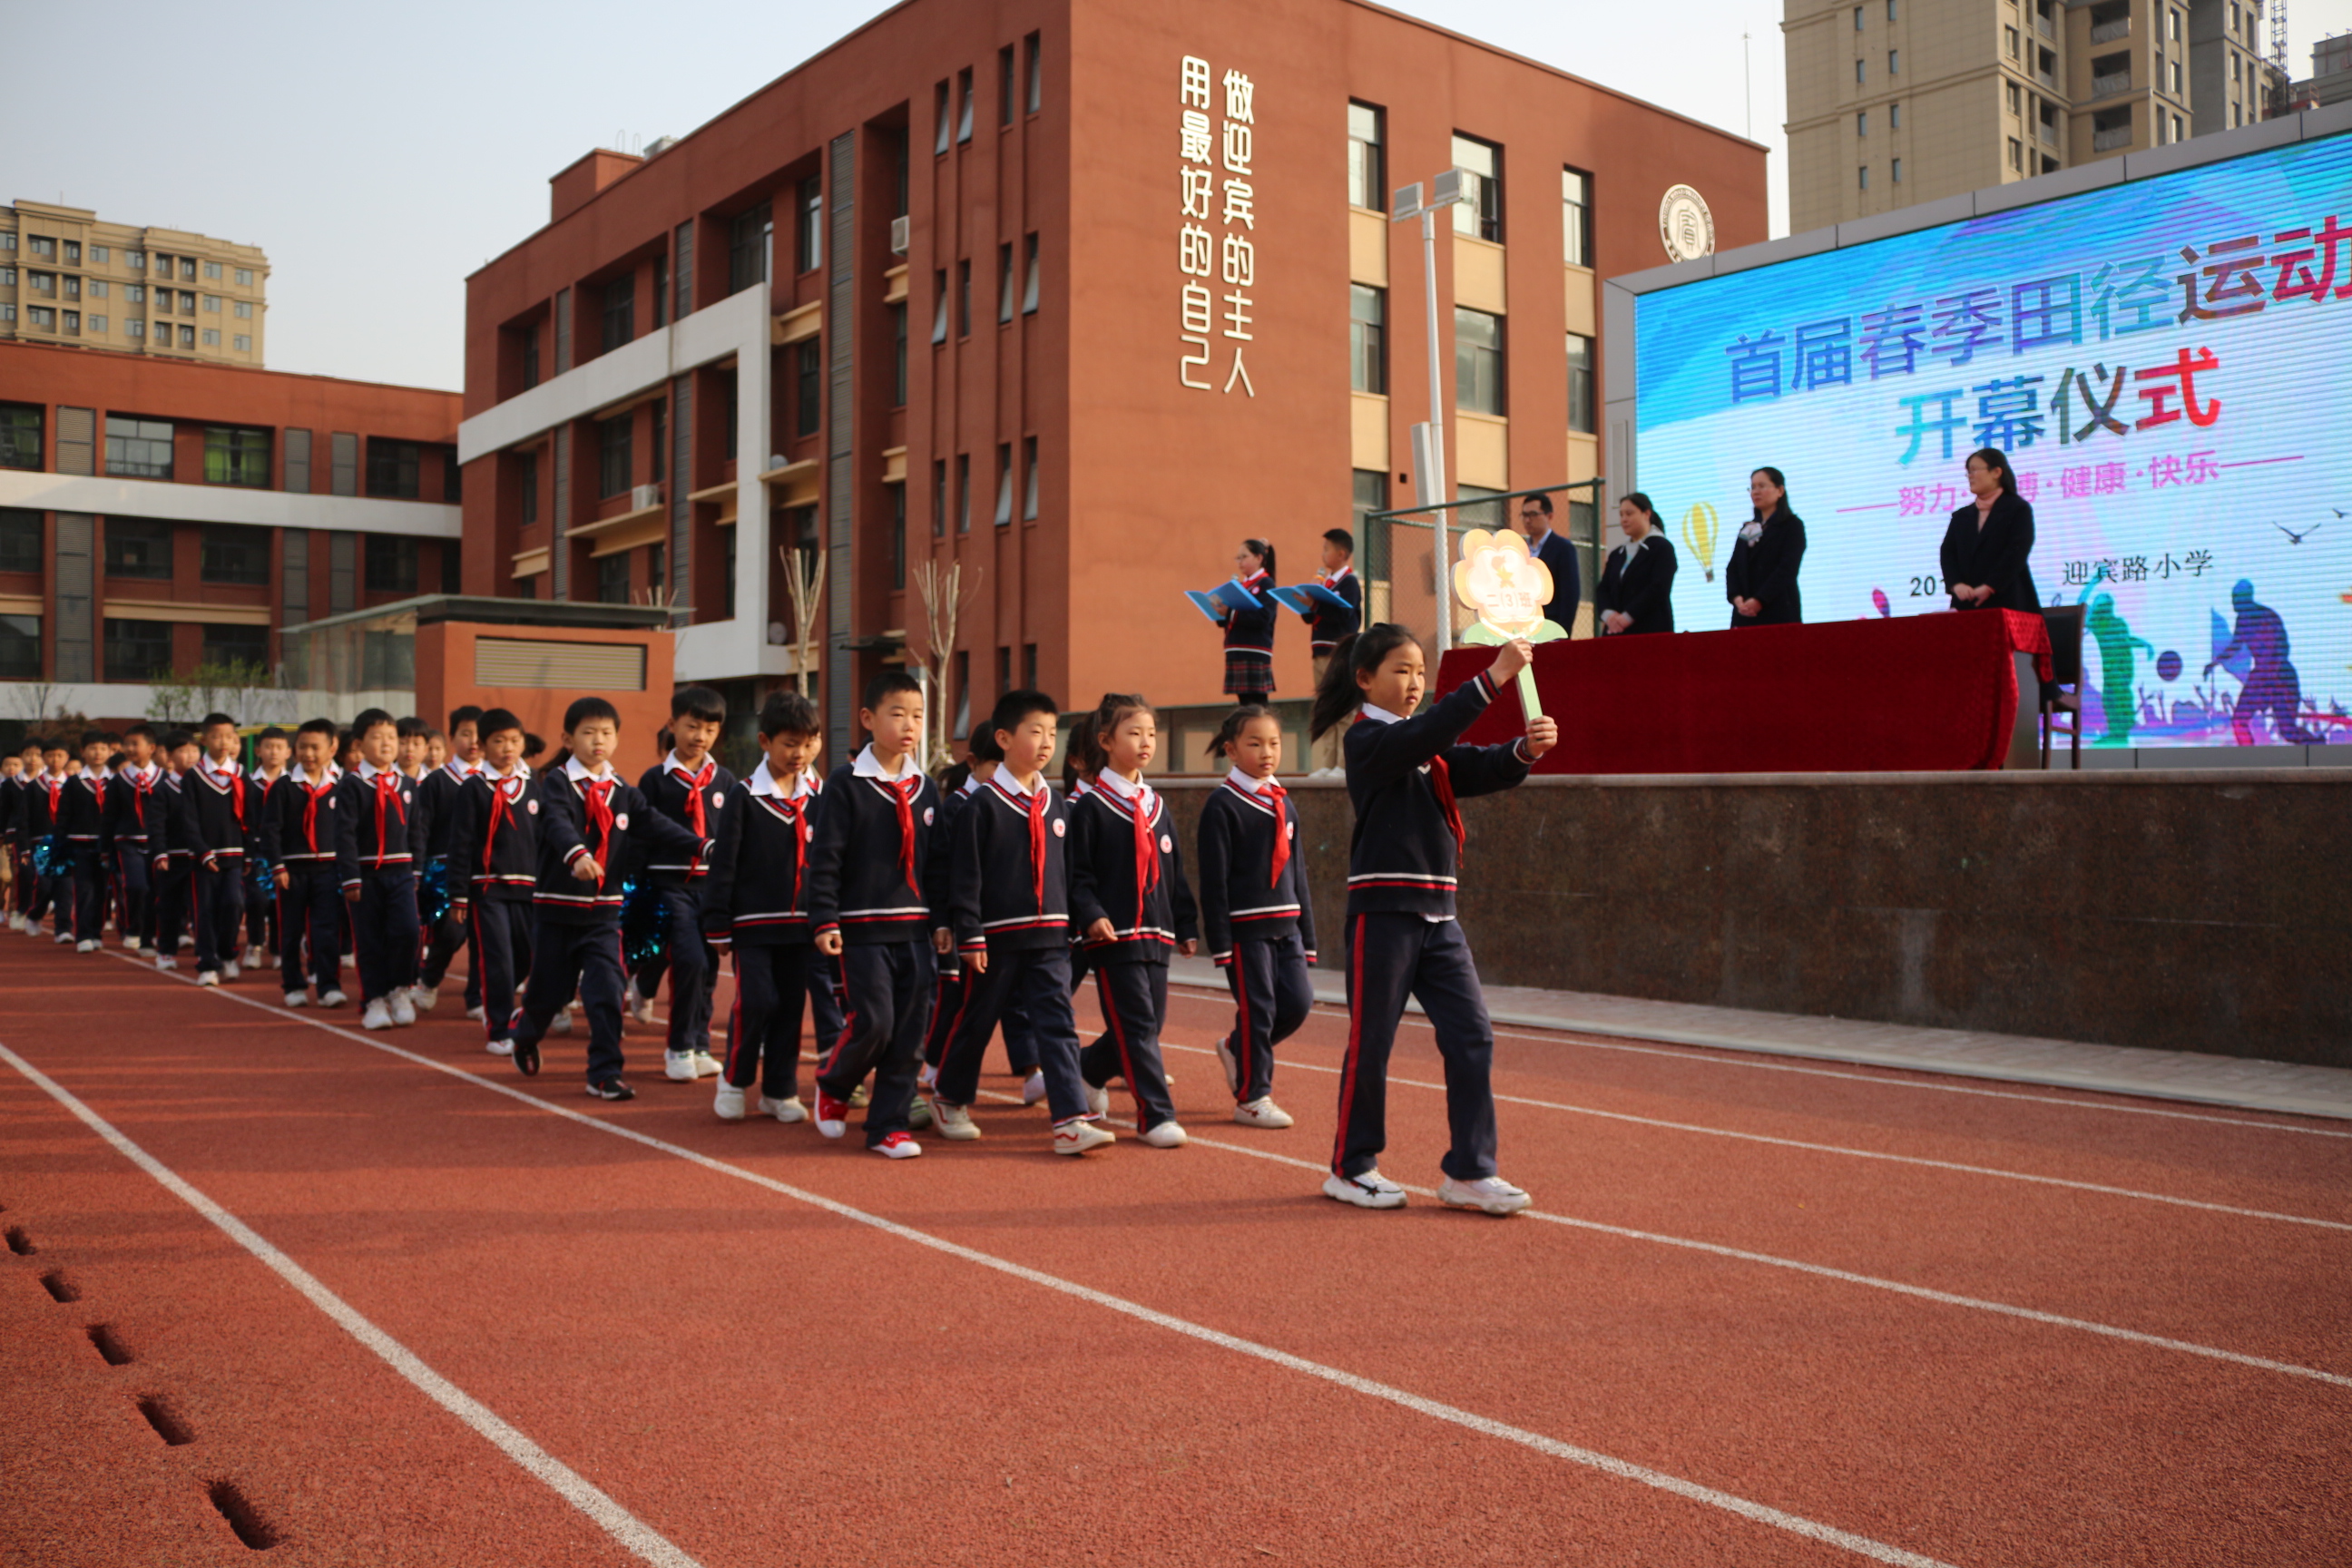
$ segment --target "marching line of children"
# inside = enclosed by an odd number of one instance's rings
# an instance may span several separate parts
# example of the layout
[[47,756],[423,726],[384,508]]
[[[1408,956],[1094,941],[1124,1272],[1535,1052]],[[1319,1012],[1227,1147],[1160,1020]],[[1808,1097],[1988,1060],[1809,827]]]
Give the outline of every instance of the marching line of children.
[[[621,1033],[660,975],[629,974],[621,931],[624,885],[645,879],[658,896],[671,993],[664,1076],[681,1083],[716,1076],[715,1115],[735,1122],[754,1112],[840,1139],[861,1101],[865,1146],[893,1160],[920,1155],[918,1127],[954,1142],[982,1137],[971,1113],[987,1042],[1001,1030],[1026,1103],[1048,1103],[1053,1152],[1078,1156],[1111,1144],[1110,1085],[1124,1082],[1147,1147],[1184,1146],[1160,1052],[1171,957],[1205,947],[1232,990],[1234,1023],[1215,1046],[1236,1123],[1273,1131],[1294,1125],[1273,1096],[1276,1047],[1309,1016],[1317,938],[1297,806],[1280,783],[1282,727],[1265,705],[1237,705],[1210,746],[1229,770],[1203,804],[1196,831],[1197,900],[1166,802],[1145,777],[1159,747],[1155,715],[1141,695],[1107,694],[1070,736],[1074,783],[1058,792],[1044,773],[1060,741],[1058,703],[1034,689],[1003,694],[942,786],[922,770],[923,695],[911,675],[891,670],[868,684],[857,719],[866,744],[818,783],[819,717],[805,698],[780,691],[758,715],[760,762],[740,781],[712,760],[726,708],[708,688],[677,693],[665,759],[633,787],[612,770],[620,718],[601,697],[571,705],[558,762],[533,773],[534,742],[510,711],[459,710],[444,757],[425,728],[371,709],[344,734],[323,718],[302,724],[274,777],[245,775],[233,721],[212,714],[197,732],[89,734],[78,760],[59,741],[28,748],[0,772],[0,829],[9,847],[8,925],[94,951],[110,906],[126,942],[173,968],[183,916],[193,921],[200,984],[237,978],[247,854],[268,865],[287,1005],[343,1005],[339,963],[349,941],[369,1029],[412,1024],[465,946],[469,1016],[483,1019],[488,1050],[536,1075],[546,1034],[585,1013],[588,1095],[626,1101]],[[1505,644],[1489,669],[1419,712],[1428,677],[1423,649],[1403,627],[1382,624],[1338,639],[1320,675],[1309,733],[1339,732],[1353,816],[1345,937],[1349,1025],[1327,1196],[1368,1210],[1402,1206],[1406,1192],[1382,1174],[1388,1060],[1408,996],[1424,1008],[1444,1062],[1449,1142],[1438,1195],[1445,1205],[1507,1215],[1529,1200],[1496,1172],[1491,1022],[1454,905],[1466,838],[1457,801],[1516,785],[1558,738],[1548,718],[1505,745],[1465,746],[1459,738],[1529,660],[1527,643]],[[709,1006],[722,954],[736,979],[722,1060],[709,1053]],[[803,1005],[818,1008],[814,1115],[799,1092]],[[1092,974],[1105,1029],[1081,1042],[1071,995]],[[425,874],[446,880],[448,921],[419,907]]]

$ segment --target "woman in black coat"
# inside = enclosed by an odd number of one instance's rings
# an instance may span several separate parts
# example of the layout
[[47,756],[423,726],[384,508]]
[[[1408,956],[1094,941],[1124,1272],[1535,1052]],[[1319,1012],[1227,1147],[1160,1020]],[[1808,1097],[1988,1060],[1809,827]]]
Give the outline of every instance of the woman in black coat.
[[1990,607],[2037,611],[2042,607],[2028,563],[2036,534],[2032,506],[2016,494],[2014,475],[2005,453],[1990,447],[1972,454],[1967,460],[1967,480],[1974,500],[1952,512],[1940,551],[1941,574],[1954,609]]
[[1726,594],[1733,607],[1732,628],[1802,622],[1799,574],[1806,542],[1804,525],[1788,505],[1784,476],[1777,468],[1767,467],[1753,470],[1749,488],[1755,515],[1741,530],[1726,571]]
[[1620,500],[1619,521],[1627,541],[1612,551],[1606,560],[1594,599],[1599,636],[1613,636],[1675,631],[1671,592],[1678,563],[1675,553],[1646,494],[1633,492]]

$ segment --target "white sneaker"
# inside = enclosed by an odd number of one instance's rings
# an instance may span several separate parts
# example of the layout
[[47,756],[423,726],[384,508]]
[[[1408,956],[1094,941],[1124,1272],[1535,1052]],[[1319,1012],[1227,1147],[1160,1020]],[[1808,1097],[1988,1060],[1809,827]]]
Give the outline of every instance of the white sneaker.
[[307,1006],[310,1001],[307,990],[290,990],[284,993],[284,1003],[288,1008],[299,1008]]
[[1034,1070],[1024,1082],[1022,1097],[1024,1105],[1034,1105],[1047,1098],[1047,1089],[1042,1069]]
[[394,1026],[394,1021],[383,998],[376,998],[366,1003],[362,1011],[362,1025],[363,1029],[373,1031],[386,1030]]
[[410,989],[410,997],[414,1007],[419,1012],[430,1012],[437,1004],[439,994],[437,987],[420,984]]
[[160,972],[175,971],[178,967],[176,960],[172,957],[159,955],[155,961],[155,967]]
[[136,952],[142,950],[142,940],[136,933],[121,938],[121,945],[126,951]]
[[691,1053],[697,1078],[710,1078],[719,1076],[723,1071],[723,1065],[707,1050],[697,1050]]
[[626,984],[625,991],[625,1009],[629,1016],[637,1022],[649,1025],[655,1022],[653,1000],[640,992],[635,980],[631,979]]
[[548,1032],[555,1034],[570,1036],[573,1031],[574,1026],[573,1015],[567,1009],[559,1011],[551,1022]]
[[780,1100],[769,1099],[763,1095],[759,1101],[759,1109],[780,1123],[795,1124],[806,1120],[807,1110],[803,1101],[796,1096]]
[[1052,1147],[1055,1154],[1076,1156],[1115,1142],[1117,1137],[1110,1131],[1089,1120],[1078,1119],[1055,1126]]
[[1294,1124],[1294,1118],[1274,1102],[1269,1096],[1236,1107],[1233,1113],[1233,1121],[1243,1125],[1271,1129],[1286,1129]]
[[1375,1169],[1351,1178],[1334,1173],[1327,1178],[1322,1189],[1325,1195],[1338,1201],[1370,1209],[1391,1209],[1405,1206],[1406,1194],[1402,1187],[1385,1178]]
[[348,1004],[348,996],[341,989],[330,989],[319,997],[319,1005],[323,1008],[339,1008]]
[[982,1131],[972,1121],[968,1108],[933,1098],[932,1102],[934,1129],[940,1136],[950,1141],[976,1141],[982,1136]]
[[1242,1089],[1238,1064],[1231,1049],[1231,1035],[1218,1037],[1215,1051],[1229,1092],[1238,1094]]
[[698,1076],[692,1052],[664,1051],[664,1075],[668,1080],[681,1082],[693,1082]]
[[486,1010],[484,1006],[477,1005],[466,1008],[465,1015],[467,1019],[477,1022],[486,1021]]
[[488,1054],[499,1058],[511,1058],[514,1052],[514,1047],[511,1039],[488,1040],[485,1047]]
[[1448,1177],[1441,1184],[1438,1194],[1441,1203],[1450,1206],[1474,1208],[1490,1215],[1506,1215],[1517,1213],[1528,1207],[1531,1201],[1529,1194],[1496,1175],[1466,1182]]
[[393,1023],[403,1027],[415,1025],[417,1017],[406,988],[396,988],[388,997],[388,1010]]
[[1097,1118],[1108,1117],[1109,1110],[1109,1091],[1108,1086],[1097,1087],[1089,1085],[1086,1087],[1086,1097],[1089,1114]]
[[234,981],[241,976],[242,969],[237,960],[231,959],[225,962],[221,973],[224,980]]
[[88,953],[99,951],[101,944],[97,941],[85,939],[76,943],[77,953]]
[[1176,1121],[1167,1121],[1157,1124],[1140,1135],[1140,1141],[1147,1146],[1158,1149],[1171,1149],[1184,1146],[1189,1140],[1184,1129]]
[[201,987],[215,987],[221,984],[221,974],[218,971],[206,970],[199,973],[196,983]]
[[713,1104],[714,1112],[719,1119],[731,1121],[740,1121],[745,1119],[746,1091],[742,1089],[722,1082],[716,1090]]
[[244,953],[242,962],[245,967],[258,968],[263,964],[263,950],[257,945],[248,945]]
[[58,930],[53,938],[54,944],[71,944],[75,940],[69,930]]
[[7,928],[11,931],[22,931],[24,924],[24,920],[21,914],[12,912],[7,919]]

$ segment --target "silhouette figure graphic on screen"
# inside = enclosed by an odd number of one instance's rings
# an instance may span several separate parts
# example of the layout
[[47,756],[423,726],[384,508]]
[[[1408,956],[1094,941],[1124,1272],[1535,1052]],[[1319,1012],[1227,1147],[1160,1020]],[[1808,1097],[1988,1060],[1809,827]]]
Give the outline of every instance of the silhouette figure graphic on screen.
[[2289,659],[2289,639],[2281,616],[2254,601],[2251,580],[2239,580],[2231,593],[2237,617],[2231,640],[2204,668],[2207,674],[2242,648],[2252,660],[2251,668],[2242,679],[2242,690],[2231,714],[2231,728],[2238,745],[2254,744],[2252,719],[2268,712],[2283,743],[2302,744],[2324,743],[2325,737],[2304,727],[2298,717],[2301,698],[2299,674]]
[[2105,734],[2095,744],[2121,745],[2128,743],[2136,722],[2135,672],[2135,647],[2154,656],[2157,650],[2147,642],[2132,635],[2128,625],[2116,613],[2112,595],[2099,594],[2092,602],[2084,627],[2098,644],[2103,667],[2099,690],[2106,722]]

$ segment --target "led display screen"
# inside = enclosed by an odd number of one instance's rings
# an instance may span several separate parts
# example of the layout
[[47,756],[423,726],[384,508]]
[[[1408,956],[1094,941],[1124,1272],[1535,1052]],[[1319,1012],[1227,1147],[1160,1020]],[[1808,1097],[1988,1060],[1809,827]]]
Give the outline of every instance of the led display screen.
[[1728,626],[1723,569],[1750,513],[1748,476],[1760,464],[1781,468],[1808,537],[1801,590],[1807,621],[1946,611],[1937,552],[1952,511],[1970,503],[1964,461],[1979,446],[2008,451],[2037,525],[2031,568],[2042,605],[2085,605],[2083,697],[2086,742],[2116,746],[2352,743],[2352,414],[2339,380],[2352,366],[2352,137],[2340,135],[1638,296],[1636,337],[1639,479],[1681,555],[1673,600],[1679,630]]

